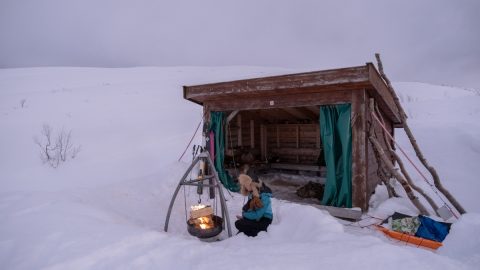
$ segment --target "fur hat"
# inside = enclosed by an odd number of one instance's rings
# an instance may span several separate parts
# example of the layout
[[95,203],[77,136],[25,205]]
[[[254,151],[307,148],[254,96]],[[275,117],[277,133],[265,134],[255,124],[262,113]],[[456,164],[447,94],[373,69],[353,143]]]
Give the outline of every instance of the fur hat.
[[241,187],[241,194],[245,196],[251,191],[253,196],[258,197],[260,197],[259,192],[260,187],[263,186],[261,182],[258,183],[253,181],[248,175],[244,174],[240,174],[238,177],[238,181]]

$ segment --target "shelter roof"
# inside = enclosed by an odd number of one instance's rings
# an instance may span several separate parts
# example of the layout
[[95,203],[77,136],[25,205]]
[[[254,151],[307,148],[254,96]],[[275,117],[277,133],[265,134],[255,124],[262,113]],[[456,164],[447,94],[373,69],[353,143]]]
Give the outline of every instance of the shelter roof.
[[285,75],[256,78],[189,86],[184,86],[183,89],[184,98],[201,105],[210,101],[218,101],[224,99],[231,99],[247,97],[259,97],[289,94],[315,93],[319,93],[323,91],[338,91],[353,90],[351,91],[366,89],[370,95],[374,97],[386,115],[397,125],[401,124],[399,113],[394,102],[393,97],[384,81],[375,67],[372,63],[367,63],[362,66],[351,67]]

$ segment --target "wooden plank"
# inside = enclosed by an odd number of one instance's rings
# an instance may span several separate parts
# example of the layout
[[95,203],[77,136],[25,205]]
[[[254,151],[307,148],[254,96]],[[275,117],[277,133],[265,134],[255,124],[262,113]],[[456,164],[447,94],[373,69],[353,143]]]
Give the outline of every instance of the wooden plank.
[[213,214],[213,208],[210,206],[208,205],[203,208],[198,209],[194,210],[192,209],[190,212],[190,218],[195,219],[201,217],[208,216]]
[[327,168],[316,165],[295,164],[290,163],[271,163],[270,166],[271,168],[276,169],[294,170],[305,171],[324,172],[326,172],[326,169]]
[[363,87],[368,83],[368,71],[367,66],[352,67],[320,71],[267,77],[233,81],[184,87],[184,95],[186,99],[198,101],[202,102],[213,96],[239,94],[250,94],[256,92],[266,92],[278,90],[293,89],[297,89],[296,93],[302,92],[302,88],[315,88],[319,89],[322,87],[340,85],[343,87],[347,84],[356,84]]
[[[285,154],[286,155],[303,155],[301,156],[308,155],[319,155],[319,149],[313,148],[298,148],[286,147],[278,148],[274,147],[276,148],[271,148],[270,151],[278,154],[281,155]],[[295,147],[295,145],[293,144],[291,145]]]
[[359,207],[363,210],[368,210],[368,202],[366,186],[367,182],[366,180],[367,174],[366,167],[367,169],[367,147],[366,124],[366,90],[352,91],[352,100],[351,107],[352,115],[351,119],[352,133],[352,202],[354,207]]
[[373,96],[376,100],[379,105],[381,110],[385,112],[389,119],[395,123],[393,124],[401,124],[400,116],[392,95],[391,94],[387,86],[376,69],[372,63],[366,63],[369,71],[369,80],[375,89],[369,88],[369,94]]
[[206,103],[214,110],[220,111],[233,110],[249,110],[271,108],[280,108],[304,106],[315,105],[327,105],[347,103],[351,103],[351,90],[341,90],[337,91],[329,91],[318,93],[309,93],[293,95],[291,94],[285,94],[273,96],[262,96],[260,97],[250,96],[239,99],[234,98],[222,100],[217,100]]
[[342,208],[330,206],[311,204],[310,205],[314,207],[322,210],[326,210],[331,216],[347,219],[354,220],[358,220],[360,219],[362,215],[362,211],[358,209],[346,208]]

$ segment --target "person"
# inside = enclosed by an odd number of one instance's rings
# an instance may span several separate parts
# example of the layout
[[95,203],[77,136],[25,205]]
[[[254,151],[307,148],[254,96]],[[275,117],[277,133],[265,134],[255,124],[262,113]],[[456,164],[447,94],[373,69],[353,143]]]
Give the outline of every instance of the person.
[[255,237],[261,231],[267,231],[268,226],[271,224],[273,217],[271,202],[272,190],[260,181],[258,182],[253,181],[251,177],[245,174],[240,174],[238,178],[241,194],[248,197],[248,201],[242,208],[242,216],[237,216],[237,220],[235,223],[235,227],[241,232],[248,236]]

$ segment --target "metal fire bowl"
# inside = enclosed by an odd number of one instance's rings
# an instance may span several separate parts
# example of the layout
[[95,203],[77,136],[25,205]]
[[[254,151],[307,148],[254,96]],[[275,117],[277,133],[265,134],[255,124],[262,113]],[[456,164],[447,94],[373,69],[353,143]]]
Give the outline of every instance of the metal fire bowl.
[[189,224],[187,220],[187,229],[190,234],[201,239],[206,238],[210,238],[215,236],[221,233],[222,230],[223,220],[221,217],[213,215],[212,219],[214,224],[214,228],[205,229],[197,228],[196,229],[195,224]]

